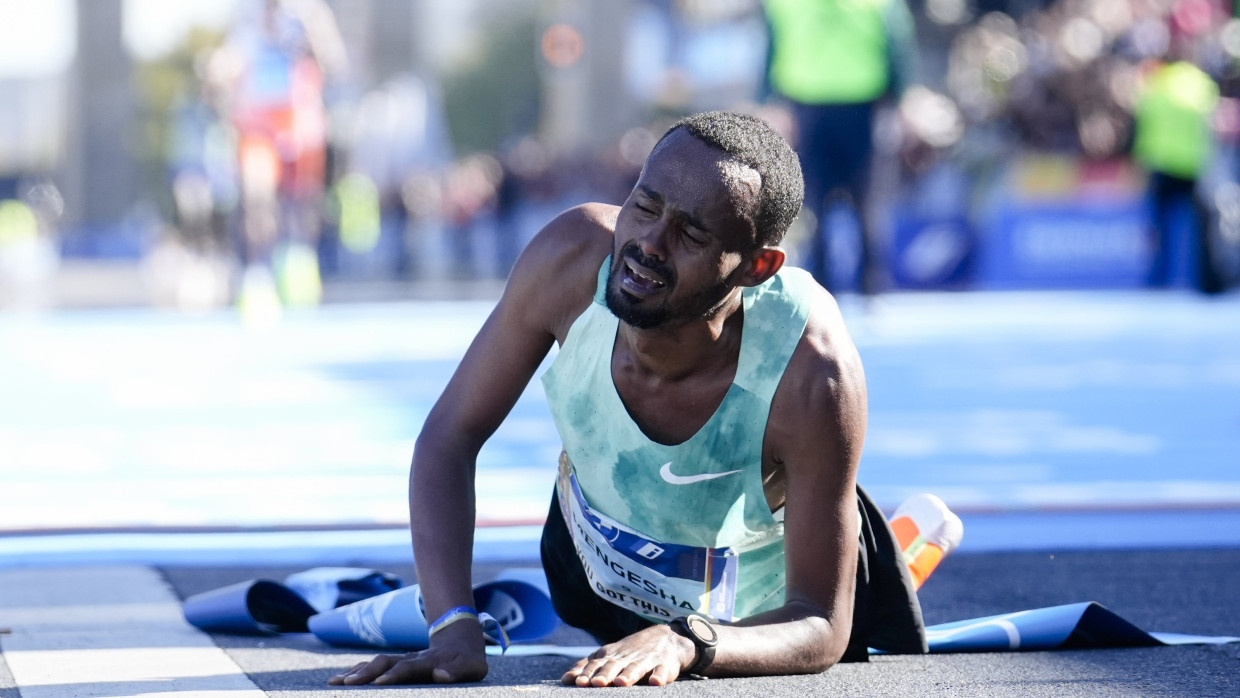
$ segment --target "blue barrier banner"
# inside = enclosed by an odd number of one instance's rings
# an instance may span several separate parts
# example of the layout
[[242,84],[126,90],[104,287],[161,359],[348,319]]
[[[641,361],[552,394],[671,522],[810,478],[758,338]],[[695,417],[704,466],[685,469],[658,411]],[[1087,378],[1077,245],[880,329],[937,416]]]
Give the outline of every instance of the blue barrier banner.
[[1138,288],[1147,284],[1153,251],[1144,171],[1125,158],[1097,162],[1074,156],[1046,153],[1024,153],[1011,161],[1001,174],[983,185],[988,203],[978,221],[978,242],[975,287],[985,289],[1064,289]]
[[967,287],[972,281],[976,243],[975,235],[967,218],[963,213],[940,216],[932,216],[898,211],[893,214],[893,233],[890,265],[892,280],[896,287],[907,289],[959,289]]
[[1142,200],[1008,203],[998,208],[979,247],[975,287],[995,289],[1081,288],[1135,288],[1144,286],[1149,275],[1150,249],[1147,214]]

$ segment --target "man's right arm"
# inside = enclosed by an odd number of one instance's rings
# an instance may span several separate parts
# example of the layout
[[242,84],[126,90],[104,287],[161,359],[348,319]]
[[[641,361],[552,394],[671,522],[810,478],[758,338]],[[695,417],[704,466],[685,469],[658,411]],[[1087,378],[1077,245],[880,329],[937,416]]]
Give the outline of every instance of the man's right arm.
[[[456,606],[472,606],[472,550],[475,516],[474,476],[478,451],[511,410],[556,339],[562,339],[574,318],[591,302],[598,265],[610,250],[611,237],[607,229],[609,208],[581,207],[565,212],[538,234],[519,258],[499,303],[480,330],[424,424],[415,446],[409,485],[410,520],[417,573],[428,621]],[[329,681],[335,684],[453,682],[481,680],[487,673],[483,636],[477,622],[455,622],[436,634],[428,650],[400,656],[383,655]]]

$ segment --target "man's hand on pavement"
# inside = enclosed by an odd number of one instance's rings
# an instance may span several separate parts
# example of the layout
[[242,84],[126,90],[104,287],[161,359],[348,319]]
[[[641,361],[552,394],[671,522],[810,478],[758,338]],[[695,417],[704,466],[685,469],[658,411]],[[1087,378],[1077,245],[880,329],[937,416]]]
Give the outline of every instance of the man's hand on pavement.
[[362,662],[327,681],[331,685],[357,685],[368,684],[383,685],[433,683],[460,683],[481,681],[487,675],[488,669],[483,636],[477,624],[457,623],[436,634],[436,642],[428,649],[400,655],[380,655],[368,662]]
[[640,631],[617,642],[604,646],[588,657],[577,662],[562,678],[562,684],[586,687],[631,686],[644,681],[650,685],[666,685],[675,681],[680,675],[683,667],[691,665],[694,661],[697,649],[691,641],[673,631],[667,625],[657,625]]

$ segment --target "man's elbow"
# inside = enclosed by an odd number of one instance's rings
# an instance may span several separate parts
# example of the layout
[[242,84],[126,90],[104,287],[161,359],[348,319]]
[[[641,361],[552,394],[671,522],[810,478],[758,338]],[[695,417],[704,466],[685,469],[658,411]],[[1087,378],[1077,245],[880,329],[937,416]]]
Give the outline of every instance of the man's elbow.
[[834,623],[826,618],[819,616],[805,619],[809,626],[808,631],[812,639],[807,645],[804,661],[807,673],[822,673],[841,661],[847,649],[851,630],[851,623]]

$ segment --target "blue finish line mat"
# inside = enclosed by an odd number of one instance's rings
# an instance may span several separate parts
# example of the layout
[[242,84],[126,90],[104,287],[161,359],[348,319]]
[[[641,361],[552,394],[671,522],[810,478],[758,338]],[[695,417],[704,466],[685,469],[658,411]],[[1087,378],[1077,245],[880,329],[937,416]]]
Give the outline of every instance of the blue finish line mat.
[[[396,650],[420,650],[430,645],[418,585],[402,586],[398,578],[371,570],[352,568],[316,568],[287,577],[284,584],[268,580],[253,580],[192,596],[183,604],[186,620],[205,631],[238,634],[272,634],[309,631],[328,645]],[[929,653],[1000,652],[1196,644],[1222,644],[1240,642],[1240,637],[1190,635],[1142,630],[1097,602],[1082,602],[927,626]],[[553,609],[541,571],[508,570],[492,581],[475,586],[476,609],[493,617],[506,632],[516,653],[585,656],[596,648],[532,644],[552,633],[560,622]]]

